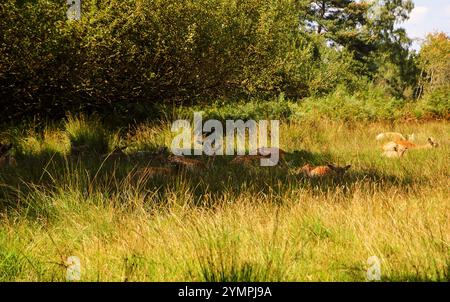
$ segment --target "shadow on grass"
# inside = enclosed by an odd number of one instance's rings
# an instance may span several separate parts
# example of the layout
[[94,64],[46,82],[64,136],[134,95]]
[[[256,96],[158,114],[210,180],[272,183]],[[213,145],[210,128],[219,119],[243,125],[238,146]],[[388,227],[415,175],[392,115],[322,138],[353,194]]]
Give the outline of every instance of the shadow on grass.
[[[192,204],[196,206],[212,206],[226,194],[232,198],[246,193],[258,200],[258,196],[272,196],[271,202],[282,203],[285,192],[300,189],[310,190],[314,194],[323,194],[338,189],[346,194],[352,194],[352,189],[356,183],[373,182],[406,188],[421,180],[407,176],[402,178],[374,170],[352,170],[340,178],[312,179],[293,173],[297,168],[309,163],[316,165],[332,163],[331,154],[321,154],[304,151],[295,151],[285,156],[290,166],[260,167],[257,162],[251,167],[231,165],[232,156],[221,156],[216,158],[213,166],[205,171],[181,171],[171,176],[161,176],[137,180],[131,176],[140,168],[151,166],[164,166],[165,164],[153,158],[131,156],[105,157],[95,153],[70,156],[50,150],[44,150],[39,153],[16,155],[18,166],[0,169],[0,212],[6,208],[16,208],[20,206],[19,201],[34,191],[39,190],[49,194],[58,190],[78,190],[86,198],[95,192],[107,196],[120,196],[121,202],[126,202],[127,195],[121,192],[131,189],[150,198],[144,202],[153,202],[163,207],[169,198],[168,193],[187,191],[192,195]],[[206,162],[207,157],[201,159]]]

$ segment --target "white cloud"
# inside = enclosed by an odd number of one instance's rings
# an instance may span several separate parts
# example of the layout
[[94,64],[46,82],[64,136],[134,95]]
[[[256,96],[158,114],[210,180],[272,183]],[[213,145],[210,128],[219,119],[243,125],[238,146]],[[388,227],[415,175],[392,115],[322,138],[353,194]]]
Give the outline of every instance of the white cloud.
[[430,9],[426,6],[417,6],[412,10],[409,20],[406,22],[412,25],[415,25],[423,23],[427,14],[429,10]]

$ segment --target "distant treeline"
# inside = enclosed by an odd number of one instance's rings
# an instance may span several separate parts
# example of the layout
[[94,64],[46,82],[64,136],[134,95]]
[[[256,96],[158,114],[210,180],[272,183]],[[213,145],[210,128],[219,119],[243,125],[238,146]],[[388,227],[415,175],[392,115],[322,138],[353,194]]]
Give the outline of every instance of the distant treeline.
[[[449,73],[449,38],[443,34],[429,37],[430,51],[421,57],[408,51],[410,42],[403,29],[393,26],[398,22],[406,19],[413,7],[411,1],[391,0],[378,1],[330,0],[313,1],[309,0],[88,0],[82,1],[82,19],[78,21],[67,20],[65,0],[2,0],[0,7],[0,105],[3,121],[35,116],[50,117],[63,117],[67,111],[130,114],[143,107],[145,116],[155,114],[150,108],[164,104],[199,104],[216,100],[240,100],[248,98],[271,99],[281,94],[291,99],[328,95],[344,85],[350,93],[365,90],[368,85],[382,87],[386,94],[399,99],[413,99],[439,90],[438,96],[448,101]],[[437,40],[440,47],[433,47]]]

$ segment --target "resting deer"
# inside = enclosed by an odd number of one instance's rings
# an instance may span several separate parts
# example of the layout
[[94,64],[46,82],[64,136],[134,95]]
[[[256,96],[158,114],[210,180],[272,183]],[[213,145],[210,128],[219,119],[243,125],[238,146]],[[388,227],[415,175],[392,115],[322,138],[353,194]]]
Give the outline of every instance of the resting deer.
[[257,154],[266,158],[270,158],[272,154],[273,153],[278,152],[280,162],[287,166],[287,163],[285,159],[286,153],[283,149],[274,147],[263,147],[257,149]]
[[73,145],[71,147],[70,155],[73,156],[80,156],[85,154],[89,152],[89,146],[87,145],[81,145],[77,146]]
[[321,166],[313,167],[312,165],[308,164],[304,166],[303,166],[300,170],[303,174],[311,178],[323,177],[332,176],[340,176],[344,175],[347,170],[350,169],[351,165],[348,165],[344,167],[340,167],[332,164],[329,164],[325,166]]
[[173,164],[179,168],[184,169],[195,172],[196,171],[204,171],[211,167],[213,162],[215,158],[215,156],[210,157],[206,163],[200,160],[190,158],[183,156],[179,156],[173,155],[168,158],[168,161]]
[[127,154],[123,151],[129,146],[124,146],[122,147],[118,147],[108,154],[106,154],[102,155],[102,159],[106,159],[115,160],[123,158],[127,158]]
[[428,140],[426,144],[421,145],[415,144],[409,141],[405,140],[398,140],[389,142],[383,145],[383,156],[390,158],[399,158],[404,156],[405,152],[411,149],[426,149],[435,148],[439,146],[440,145],[431,138],[428,138]]
[[15,158],[11,155],[9,153],[12,148],[13,145],[11,144],[1,144],[0,142],[0,167],[11,166],[13,167],[17,165]]
[[165,147],[160,147],[155,151],[139,151],[133,154],[132,153],[132,158],[135,158],[141,160],[150,160],[151,162],[155,161],[161,163],[167,163],[169,156],[167,147],[163,146]]
[[234,165],[244,165],[246,166],[251,165],[255,162],[254,161],[266,158],[266,156],[258,155],[237,155],[230,163]]
[[396,132],[383,132],[385,133],[381,133],[376,136],[376,140],[379,141],[386,139],[393,140],[415,141],[415,134],[408,135],[404,136],[400,133]]
[[173,167],[147,167],[139,169],[136,173],[136,177],[137,176],[140,178],[146,178],[146,177],[150,178],[158,176],[169,176],[174,175],[176,171]]
[[405,153],[407,150],[407,148],[394,142],[390,142],[384,145],[383,146],[383,153],[382,155],[389,158],[398,158],[403,157]]
[[397,140],[393,142],[395,143],[406,148],[407,149],[428,149],[435,148],[439,146],[439,144],[433,140],[434,139],[430,137],[427,139],[427,143],[422,145],[415,144],[409,141],[405,140]]
[[237,155],[230,163],[234,165],[252,165],[254,161],[264,159],[269,159],[271,158],[273,153],[278,152],[279,156],[279,160],[281,160],[283,164],[287,164],[285,160],[285,158],[286,152],[283,150],[279,148],[271,147],[261,147],[263,148],[258,148],[255,153],[257,154],[255,155]]

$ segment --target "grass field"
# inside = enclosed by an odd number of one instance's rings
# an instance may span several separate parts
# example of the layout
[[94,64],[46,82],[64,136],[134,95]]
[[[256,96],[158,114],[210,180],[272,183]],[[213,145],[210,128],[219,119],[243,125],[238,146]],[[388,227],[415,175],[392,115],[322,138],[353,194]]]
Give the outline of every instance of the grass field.
[[[170,124],[146,125],[109,132],[97,122],[71,118],[66,124],[24,129],[11,128],[2,130],[0,142],[13,141],[17,166],[0,168],[0,281],[66,281],[65,258],[76,255],[81,261],[81,281],[365,281],[369,257],[376,256],[381,260],[381,276],[383,281],[450,281],[450,126],[448,122],[404,123],[346,123],[321,121],[281,124],[281,147],[287,151],[291,168],[231,167],[229,157],[217,158],[212,168],[204,173],[183,172],[173,176],[150,178],[136,176],[137,168],[150,164],[146,159],[100,159],[98,154],[118,146],[128,144],[128,154],[162,145],[171,146]],[[394,130],[405,134],[416,133],[416,141],[424,143],[429,135],[440,143],[439,148],[427,150],[412,150],[402,159],[382,159],[380,144],[374,137],[380,132]],[[291,172],[306,163],[325,164],[330,162],[353,165],[348,174],[339,179],[309,179]],[[90,150],[77,157],[69,156],[71,143],[88,145]]]

